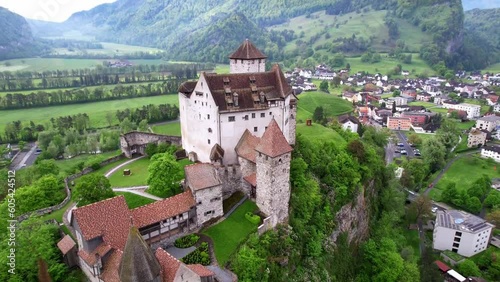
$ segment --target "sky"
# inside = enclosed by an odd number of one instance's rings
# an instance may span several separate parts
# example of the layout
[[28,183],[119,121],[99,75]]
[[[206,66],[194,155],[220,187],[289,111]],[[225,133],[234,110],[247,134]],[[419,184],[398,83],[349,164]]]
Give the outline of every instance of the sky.
[[0,0],[0,6],[5,8],[26,18],[48,21],[58,22],[62,22],[69,18],[73,13],[85,10],[88,10],[100,4],[114,2],[117,0]]

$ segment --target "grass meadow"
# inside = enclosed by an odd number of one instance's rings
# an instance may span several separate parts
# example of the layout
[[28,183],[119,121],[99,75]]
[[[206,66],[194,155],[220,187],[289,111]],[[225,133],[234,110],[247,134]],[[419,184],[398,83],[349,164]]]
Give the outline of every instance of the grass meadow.
[[153,132],[159,134],[174,136],[181,136],[180,121],[176,121],[178,122],[174,122],[160,125],[156,125],[152,126]]
[[343,99],[327,93],[316,91],[311,92],[304,92],[298,96],[297,120],[305,122],[307,119],[311,119],[316,108],[320,106],[324,108],[324,114],[328,117],[337,116],[351,112],[352,112],[353,107],[351,103]]
[[66,105],[27,109],[7,110],[0,111],[0,132],[3,132],[6,125],[10,122],[18,120],[25,122],[33,121],[37,123],[49,123],[51,118],[56,118],[62,116],[74,115],[80,113],[87,113],[90,118],[91,127],[96,128],[101,128],[109,126],[105,116],[109,112],[113,113],[114,119],[113,123],[117,125],[118,121],[115,116],[116,110],[135,109],[150,104],[167,104],[178,105],[178,96],[174,94],[150,97],[145,97],[89,103]]
[[[149,174],[148,171],[148,167],[150,162],[150,158],[145,158],[138,160],[127,165],[121,168],[109,176],[109,180],[112,187],[123,187],[142,186],[147,185],[147,179]],[[126,176],[122,173],[126,169],[130,169],[131,175]]]
[[257,231],[257,226],[245,218],[245,213],[257,210],[256,204],[250,200],[246,200],[243,204],[234,211],[226,220],[203,231],[203,233],[213,239],[215,255],[220,266],[224,266],[230,257],[247,238],[251,233]]
[[325,127],[320,124],[313,123],[312,126],[308,126],[304,123],[298,123],[296,129],[296,133],[299,134],[308,139],[312,142],[319,141],[333,141],[337,144],[342,144],[346,143],[345,139],[337,133],[337,132],[330,128]]

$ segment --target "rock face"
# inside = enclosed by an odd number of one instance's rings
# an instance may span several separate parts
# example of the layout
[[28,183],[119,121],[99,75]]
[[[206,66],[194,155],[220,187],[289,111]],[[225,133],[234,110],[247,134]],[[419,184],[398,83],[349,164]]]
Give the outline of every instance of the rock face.
[[24,18],[4,8],[0,7],[0,60],[25,56],[29,55],[32,50],[34,43],[34,39],[30,27]]
[[363,241],[367,238],[369,234],[370,212],[369,208],[370,208],[369,198],[372,196],[367,196],[373,192],[373,183],[369,183],[371,184],[361,190],[355,199],[351,203],[344,205],[336,215],[337,228],[335,229],[330,238],[334,243],[340,233],[347,232],[349,242],[354,243],[358,243]]

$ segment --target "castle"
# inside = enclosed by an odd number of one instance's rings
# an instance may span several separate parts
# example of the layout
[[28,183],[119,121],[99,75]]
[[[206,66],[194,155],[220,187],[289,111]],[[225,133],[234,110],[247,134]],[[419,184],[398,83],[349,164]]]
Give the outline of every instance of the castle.
[[[296,98],[278,65],[273,66],[269,72],[264,71],[266,57],[247,39],[231,57],[231,74],[216,74],[202,73],[197,82],[185,82],[179,88],[179,97],[182,138],[182,146],[195,164],[185,167],[184,193],[179,194],[129,211],[123,195],[75,209],[71,218],[71,224],[77,239],[77,262],[91,281],[140,281],[126,278],[135,273],[146,273],[149,281],[181,281],[184,276],[194,277],[191,281],[212,281],[214,274],[201,265],[184,265],[159,248],[155,254],[140,246],[154,243],[190,232],[223,215],[223,200],[236,191],[241,191],[255,201],[261,212],[267,216],[259,231],[268,229],[287,221],[290,195],[290,169],[292,146],[295,141]],[[163,142],[167,139],[160,136],[135,132],[121,137],[121,147],[128,158],[134,153],[143,153],[147,142]],[[137,267],[132,255],[138,249],[146,262]],[[63,254],[75,246],[73,241],[65,238],[67,246],[62,248]],[[167,260],[176,264],[173,270]],[[131,270],[123,266],[131,265]],[[168,142],[180,142],[176,139]]]

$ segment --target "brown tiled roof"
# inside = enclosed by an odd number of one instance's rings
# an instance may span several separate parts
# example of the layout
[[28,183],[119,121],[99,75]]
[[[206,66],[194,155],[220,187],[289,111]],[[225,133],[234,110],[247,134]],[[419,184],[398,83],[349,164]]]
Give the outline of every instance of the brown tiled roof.
[[195,201],[192,194],[190,190],[166,199],[162,200],[140,207],[131,210],[134,226],[139,228],[144,227],[149,225],[172,217],[177,215],[188,211],[195,205]]
[[155,253],[155,255],[159,262],[162,268],[162,281],[165,282],[173,282],[175,278],[177,272],[181,264],[181,262],[172,256],[167,252],[161,248],[158,248]]
[[339,122],[343,124],[347,122],[347,121],[351,121],[353,123],[358,124],[360,123],[358,119],[356,117],[349,115],[343,115],[338,118]]
[[[215,102],[221,112],[228,111],[251,110],[257,110],[269,108],[267,103],[260,103],[260,94],[263,93],[266,100],[282,100],[292,94],[293,90],[286,81],[283,73],[278,65],[274,65],[269,72],[229,74],[224,74],[202,73],[206,81]],[[228,101],[232,101],[234,92],[238,94],[238,107],[229,105]]]
[[266,155],[271,157],[275,157],[287,153],[291,152],[293,149],[289,144],[286,139],[274,118],[273,118],[270,123],[263,135],[259,144],[257,145],[256,150]]
[[102,236],[105,243],[109,244],[112,248],[123,249],[125,245],[130,225],[131,226],[129,209],[123,196],[118,196],[75,209],[73,212],[73,219],[77,221],[82,233],[84,239],[89,240],[97,237]]
[[247,39],[240,46],[229,58],[232,59],[263,59],[268,58],[259,50]]
[[197,84],[197,82],[195,81],[185,81],[187,82],[183,82],[179,87],[178,91],[181,93],[188,94],[188,95],[192,93]]
[[258,144],[259,144],[260,140],[260,138],[255,136],[251,134],[249,130],[247,128],[243,134],[235,148],[237,155],[254,163],[256,162],[256,153],[255,149]]
[[75,242],[74,241],[69,235],[65,235],[57,244],[58,247],[61,251],[63,255],[65,255],[75,246]]
[[217,176],[215,168],[211,164],[203,163],[199,163],[191,165],[185,167],[185,173],[186,179],[191,189],[195,191],[219,185],[222,184]]
[[94,265],[96,262],[96,254],[97,254],[101,257],[105,256],[108,252],[112,250],[111,246],[103,242],[97,247],[89,254],[84,250],[83,249],[79,250],[78,255],[90,266]]
[[248,176],[244,177],[245,182],[246,181],[253,186],[257,186],[256,177],[256,173],[254,173]]
[[224,155],[224,150],[217,142],[212,148],[210,155],[210,160],[214,161],[216,160],[223,159]]
[[214,276],[214,273],[207,268],[200,264],[192,264],[186,266],[193,271],[201,277],[209,277]]
[[123,253],[121,250],[114,250],[108,258],[106,262],[103,266],[103,271],[101,275],[102,280],[106,282],[121,282],[119,277],[119,273],[118,271],[121,260]]

